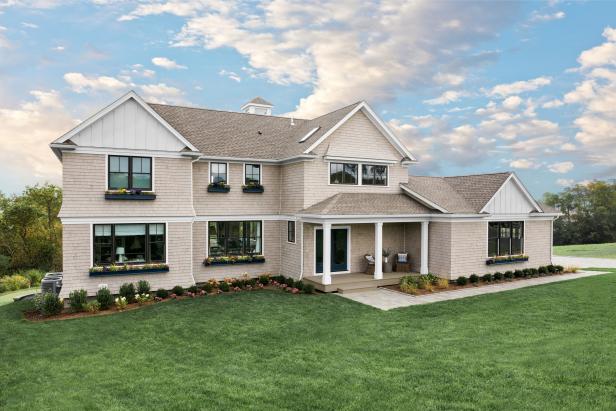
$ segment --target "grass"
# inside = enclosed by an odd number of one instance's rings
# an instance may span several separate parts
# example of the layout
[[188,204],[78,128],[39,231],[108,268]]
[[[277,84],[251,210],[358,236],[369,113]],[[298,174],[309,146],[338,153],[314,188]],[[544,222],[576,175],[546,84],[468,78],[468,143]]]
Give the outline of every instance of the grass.
[[616,269],[611,274],[483,296],[383,312],[334,295],[298,296],[275,291],[229,294],[192,300],[174,301],[109,316],[40,323],[27,323],[20,315],[24,302],[0,306],[0,348],[0,409],[269,409],[385,409],[463,409],[551,410],[616,409],[616,327],[611,326],[616,316]]
[[26,295],[35,293],[39,291],[39,287],[31,287],[31,288],[14,291],[4,292],[6,293],[0,293],[0,306],[8,304],[12,302],[14,298]]
[[606,243],[602,244],[590,244],[576,245],[558,246],[554,246],[554,254],[560,256],[586,257],[601,258],[609,258],[616,259],[616,243]]

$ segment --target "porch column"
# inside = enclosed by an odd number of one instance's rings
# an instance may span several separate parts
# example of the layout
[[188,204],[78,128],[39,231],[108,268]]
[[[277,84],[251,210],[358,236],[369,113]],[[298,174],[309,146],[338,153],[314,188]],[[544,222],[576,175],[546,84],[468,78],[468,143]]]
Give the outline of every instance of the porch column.
[[429,221],[421,221],[421,257],[420,274],[429,274],[428,263],[428,249],[429,245],[428,230]]
[[327,222],[322,223],[323,231],[323,267],[322,284],[327,285],[331,284],[331,223]]
[[383,279],[383,268],[382,259],[383,247],[382,242],[383,234],[382,236],[383,223],[378,221],[375,225],[375,259],[374,280]]

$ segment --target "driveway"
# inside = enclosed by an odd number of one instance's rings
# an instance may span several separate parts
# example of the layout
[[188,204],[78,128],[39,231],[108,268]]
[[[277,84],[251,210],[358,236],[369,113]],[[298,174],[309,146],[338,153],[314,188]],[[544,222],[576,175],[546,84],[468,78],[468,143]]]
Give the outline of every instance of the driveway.
[[596,258],[579,257],[557,256],[553,256],[552,260],[554,265],[561,265],[565,267],[570,266],[575,266],[581,268],[616,268],[616,259]]

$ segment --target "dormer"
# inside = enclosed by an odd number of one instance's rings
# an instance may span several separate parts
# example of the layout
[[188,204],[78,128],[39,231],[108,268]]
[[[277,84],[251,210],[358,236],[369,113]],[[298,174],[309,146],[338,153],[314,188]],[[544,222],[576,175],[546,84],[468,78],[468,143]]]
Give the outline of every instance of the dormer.
[[266,115],[271,115],[272,113],[273,104],[260,97],[256,97],[242,106],[241,109],[243,112],[251,114]]

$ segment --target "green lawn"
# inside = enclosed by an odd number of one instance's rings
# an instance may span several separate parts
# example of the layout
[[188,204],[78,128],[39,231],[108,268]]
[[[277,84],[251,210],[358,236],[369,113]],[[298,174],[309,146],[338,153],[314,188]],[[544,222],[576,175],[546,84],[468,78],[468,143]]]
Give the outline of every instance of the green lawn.
[[477,297],[384,312],[332,295],[297,296],[276,291],[248,292],[158,304],[139,310],[101,317],[33,323],[21,319],[22,302],[0,307],[0,409],[205,409],[393,409],[466,409],[549,410],[616,409],[616,303],[616,269],[612,274]]
[[8,304],[12,302],[14,298],[26,295],[35,293],[39,291],[39,287],[34,287],[15,291],[6,292],[4,293],[0,293],[0,306]]
[[554,248],[554,254],[560,256],[588,257],[601,258],[611,258],[616,259],[616,243],[606,243],[602,244],[590,244],[578,245],[556,246]]

